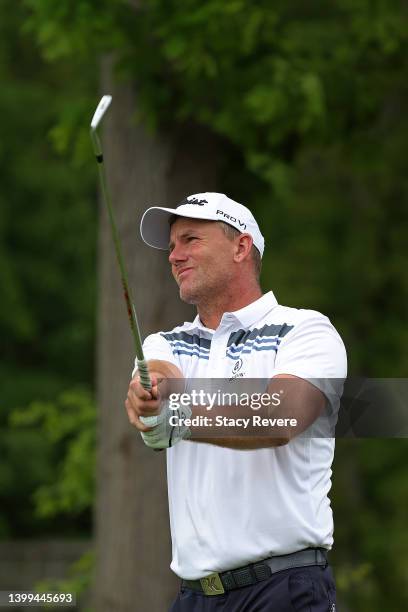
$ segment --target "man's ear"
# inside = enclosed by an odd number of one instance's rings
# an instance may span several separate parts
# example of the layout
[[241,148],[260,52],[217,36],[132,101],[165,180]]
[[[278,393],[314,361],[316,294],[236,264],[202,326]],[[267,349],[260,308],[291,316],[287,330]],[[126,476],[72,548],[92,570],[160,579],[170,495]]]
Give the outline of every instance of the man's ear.
[[237,235],[235,245],[234,260],[238,263],[244,261],[250,254],[252,249],[253,241],[252,237],[249,234],[244,233]]

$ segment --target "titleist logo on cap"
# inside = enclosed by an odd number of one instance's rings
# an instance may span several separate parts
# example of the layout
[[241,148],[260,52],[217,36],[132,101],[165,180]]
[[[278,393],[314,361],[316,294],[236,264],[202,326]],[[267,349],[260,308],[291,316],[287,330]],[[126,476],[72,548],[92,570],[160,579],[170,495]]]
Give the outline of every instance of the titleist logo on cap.
[[195,205],[203,206],[204,204],[209,202],[205,199],[199,200],[195,198],[190,199],[186,198],[176,207],[178,208],[181,206],[190,204]]

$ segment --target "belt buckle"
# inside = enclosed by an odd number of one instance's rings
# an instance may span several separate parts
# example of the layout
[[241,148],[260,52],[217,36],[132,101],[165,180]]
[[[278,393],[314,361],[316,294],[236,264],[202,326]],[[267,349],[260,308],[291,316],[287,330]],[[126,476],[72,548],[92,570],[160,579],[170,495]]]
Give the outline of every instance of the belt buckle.
[[219,573],[212,573],[210,575],[200,579],[200,583],[204,593],[206,596],[219,595],[225,593],[225,590],[220,577]]

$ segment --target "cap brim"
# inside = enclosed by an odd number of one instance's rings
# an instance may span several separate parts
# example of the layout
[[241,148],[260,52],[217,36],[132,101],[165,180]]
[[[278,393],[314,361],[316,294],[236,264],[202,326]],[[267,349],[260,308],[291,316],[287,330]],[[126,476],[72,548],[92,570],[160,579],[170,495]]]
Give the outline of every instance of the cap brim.
[[145,211],[141,220],[140,227],[141,236],[144,242],[148,245],[155,248],[165,250],[169,250],[170,229],[170,225],[169,221],[172,216],[177,216],[187,218],[193,218],[207,220],[214,220],[214,215],[210,213],[207,215],[202,211],[189,210],[184,213],[172,208],[156,207],[151,207]]

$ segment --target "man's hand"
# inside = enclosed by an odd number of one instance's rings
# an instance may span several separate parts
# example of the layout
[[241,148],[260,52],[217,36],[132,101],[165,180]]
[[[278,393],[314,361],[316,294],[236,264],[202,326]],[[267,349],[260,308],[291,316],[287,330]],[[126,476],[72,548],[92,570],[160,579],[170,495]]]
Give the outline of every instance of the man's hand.
[[[176,367],[166,362],[156,361],[158,362],[149,362],[149,372],[153,389],[148,391],[142,387],[137,372],[130,384],[125,405],[130,423],[139,430],[146,445],[156,449],[168,448],[189,435],[188,427],[171,424],[170,417],[175,415],[181,418],[189,418],[191,414],[191,408],[184,408],[176,412],[169,409],[167,399],[170,392],[170,379],[181,379],[181,374]],[[144,417],[155,418],[154,426],[147,426],[143,421]]]
[[140,379],[138,374],[133,378],[129,386],[127,397],[125,405],[130,423],[136,427],[139,431],[144,432],[150,431],[152,428],[147,426],[141,421],[141,417],[149,417],[159,415],[161,411],[162,398],[159,392],[159,383],[161,380],[158,372],[151,371],[150,375],[152,386],[151,391],[144,389],[140,383]]

